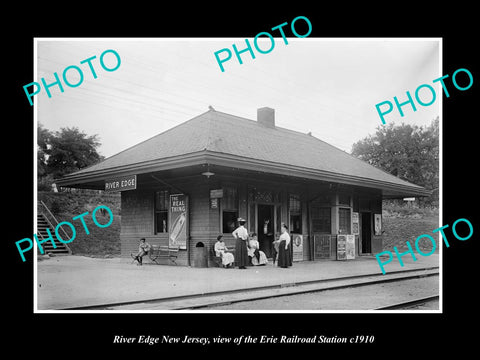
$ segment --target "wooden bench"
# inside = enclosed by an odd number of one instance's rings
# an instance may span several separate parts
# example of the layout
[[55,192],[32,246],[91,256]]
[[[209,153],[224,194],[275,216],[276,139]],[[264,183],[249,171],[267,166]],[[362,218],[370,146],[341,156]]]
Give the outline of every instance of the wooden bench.
[[161,264],[156,260],[164,258],[168,259],[176,265],[177,265],[176,260],[178,256],[179,249],[178,247],[172,248],[170,248],[166,245],[163,246],[153,245],[152,246],[148,254],[150,259],[151,260],[157,264]]
[[212,257],[213,262],[215,263],[217,267],[221,267],[222,265],[222,258],[220,256],[216,256],[216,253],[214,248],[212,245],[211,249]]

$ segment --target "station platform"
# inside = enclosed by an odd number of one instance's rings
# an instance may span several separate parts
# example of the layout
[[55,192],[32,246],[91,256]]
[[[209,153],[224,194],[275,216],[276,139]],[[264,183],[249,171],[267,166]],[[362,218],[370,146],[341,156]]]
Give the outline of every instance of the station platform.
[[[274,266],[271,262],[265,266],[251,266],[246,269],[202,268],[168,265],[145,264],[139,267],[131,259],[121,258],[94,258],[70,255],[72,256],[59,256],[37,261],[36,284],[36,310],[40,312],[47,310],[59,310],[99,305],[207,294],[218,292],[275,286],[289,285],[318,280],[334,279],[353,276],[382,275],[381,270],[375,256],[364,256],[348,261],[325,260],[294,262],[292,267],[284,269]],[[427,257],[418,256],[415,262],[410,255],[402,257],[405,266],[401,267],[396,257],[385,268],[386,273],[436,267],[440,267],[440,255],[435,253]]]

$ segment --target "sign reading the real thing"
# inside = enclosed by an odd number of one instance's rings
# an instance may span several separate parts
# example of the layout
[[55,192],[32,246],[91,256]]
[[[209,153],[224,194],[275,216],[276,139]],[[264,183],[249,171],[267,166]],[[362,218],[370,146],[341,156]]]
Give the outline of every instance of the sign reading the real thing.
[[184,194],[170,194],[169,219],[169,247],[178,247],[181,249],[186,249],[187,240],[188,236],[187,232],[188,230],[188,196]]

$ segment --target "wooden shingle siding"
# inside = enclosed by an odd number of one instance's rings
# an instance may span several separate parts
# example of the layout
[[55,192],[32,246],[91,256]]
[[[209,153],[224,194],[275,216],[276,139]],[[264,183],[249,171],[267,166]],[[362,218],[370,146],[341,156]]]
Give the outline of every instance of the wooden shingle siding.
[[193,179],[188,183],[182,184],[182,188],[189,196],[189,211],[190,239],[190,263],[193,267],[196,252],[200,250],[196,247],[197,243],[202,242],[208,251],[208,244],[210,240],[209,227],[209,214],[208,210],[209,206],[209,187],[203,176],[199,176],[198,178]]
[[[179,251],[177,265],[194,265],[193,261],[198,250],[196,246],[198,242],[202,242],[208,252],[215,242],[219,230],[218,219],[218,209],[210,209],[209,196],[210,186],[201,175],[186,180],[176,181],[174,185],[189,195],[189,253],[183,249]],[[129,257],[132,252],[137,252],[140,238],[144,237],[152,245],[168,245],[168,233],[154,234],[154,197],[155,191],[162,190],[166,187],[164,186],[122,192],[122,204],[121,245],[121,256]],[[169,189],[171,195],[180,191]]]
[[[167,180],[176,188],[168,188],[168,184],[152,183],[136,190],[122,192],[121,254],[128,257],[130,253],[138,251],[139,238],[144,237],[152,245],[168,245],[168,233],[155,234],[154,223],[154,191],[168,190],[170,194],[184,192],[189,198],[189,217],[188,221],[189,237],[186,250],[181,249],[178,255],[177,265],[194,266],[198,252],[205,252],[208,260],[208,266],[214,266],[212,259],[212,251],[218,235],[222,233],[221,222],[221,199],[219,199],[217,208],[211,208],[210,190],[221,189],[226,186],[235,187],[238,192],[238,215],[248,220],[247,229],[255,230],[255,217],[251,213],[255,208],[256,202],[249,198],[249,192],[251,188],[264,191],[272,190],[275,199],[272,203],[276,208],[279,215],[275,221],[289,222],[289,212],[288,205],[289,193],[300,196],[304,245],[303,260],[313,260],[314,244],[311,208],[313,203],[331,209],[331,230],[329,234],[330,244],[325,259],[336,259],[338,225],[337,212],[340,207],[345,207],[357,212],[381,213],[382,204],[380,191],[366,191],[345,187],[340,190],[322,183],[312,186],[303,187],[297,184],[283,183],[265,178],[257,179],[227,176],[217,174],[209,179],[199,174],[191,177]],[[382,251],[382,236],[376,236],[372,234],[372,252]],[[235,249],[235,240],[230,233],[225,233],[223,238],[227,247]],[[339,194],[350,194],[350,204],[339,204]],[[355,235],[355,254],[359,255],[359,245],[362,236]],[[196,247],[201,241],[203,248]]]
[[121,231],[122,234],[136,234],[153,235],[153,211],[154,201],[153,190],[131,190],[122,192],[121,205],[122,216]]

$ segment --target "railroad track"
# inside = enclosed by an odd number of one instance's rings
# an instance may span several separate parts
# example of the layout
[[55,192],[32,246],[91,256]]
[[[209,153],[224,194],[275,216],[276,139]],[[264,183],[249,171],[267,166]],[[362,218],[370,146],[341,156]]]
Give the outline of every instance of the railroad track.
[[417,307],[417,306],[425,304],[432,301],[436,301],[439,300],[439,295],[431,295],[433,296],[429,296],[407,301],[381,307],[376,308],[373,310],[392,310],[407,309]]
[[[379,274],[365,275],[356,275],[332,279],[315,280],[293,283],[264,286],[259,287],[193,295],[151,299],[86,306],[64,309],[62,310],[122,310],[127,311],[150,310],[197,310],[208,309],[213,307],[241,302],[266,299],[277,297],[302,294],[370,285],[384,283],[406,280],[431,276],[439,276],[438,267],[428,267],[430,268],[404,270],[387,273],[386,275]],[[387,308],[379,308],[379,311]]]

